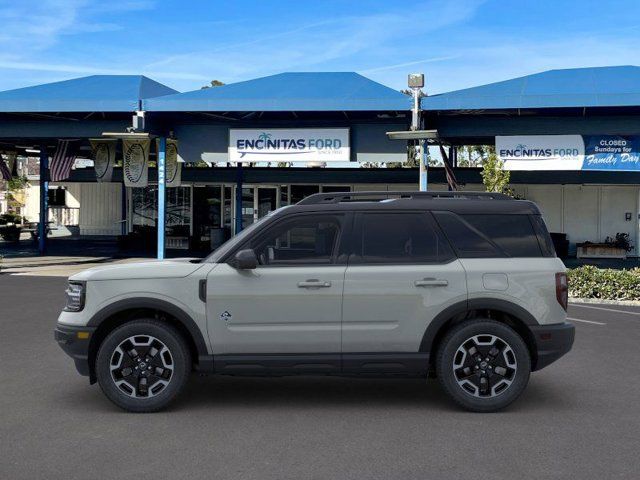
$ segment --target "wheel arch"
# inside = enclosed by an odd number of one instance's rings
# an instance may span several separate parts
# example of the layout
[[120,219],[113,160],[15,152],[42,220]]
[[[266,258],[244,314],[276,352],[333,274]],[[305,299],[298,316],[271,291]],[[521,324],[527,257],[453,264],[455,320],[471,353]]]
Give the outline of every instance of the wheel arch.
[[532,364],[532,371],[536,369],[537,359],[537,348],[535,338],[529,326],[539,325],[534,316],[522,307],[506,300],[487,298],[489,299],[474,299],[453,304],[442,311],[430,322],[423,336],[420,346],[420,352],[429,353],[430,358],[435,359],[438,346],[447,331],[455,325],[467,319],[476,318],[486,318],[496,320],[513,328],[523,339],[528,348]]
[[88,321],[88,326],[95,327],[95,331],[92,335],[89,345],[88,357],[90,382],[94,384],[96,380],[95,369],[95,363],[98,350],[101,343],[112,330],[132,320],[142,318],[151,318],[162,321],[176,328],[186,341],[194,364],[202,363],[209,357],[206,343],[201,331],[192,317],[179,307],[167,301],[147,298],[131,298],[115,302],[99,311]]

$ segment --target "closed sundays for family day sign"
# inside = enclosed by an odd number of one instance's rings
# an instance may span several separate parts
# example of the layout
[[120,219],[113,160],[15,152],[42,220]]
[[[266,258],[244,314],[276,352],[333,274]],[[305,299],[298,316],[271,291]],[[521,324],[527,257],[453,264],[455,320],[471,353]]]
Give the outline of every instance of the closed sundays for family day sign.
[[640,136],[594,135],[542,135],[540,136],[496,136],[496,152],[499,158],[503,161],[507,170],[593,170],[626,171],[640,171]]
[[349,128],[326,128],[324,129],[230,129],[228,154],[230,162],[327,162],[350,161]]

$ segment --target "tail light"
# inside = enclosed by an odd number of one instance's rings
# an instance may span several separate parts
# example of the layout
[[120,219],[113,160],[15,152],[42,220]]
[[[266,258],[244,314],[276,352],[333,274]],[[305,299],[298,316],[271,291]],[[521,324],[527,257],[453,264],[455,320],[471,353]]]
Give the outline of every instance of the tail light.
[[566,312],[568,305],[568,282],[566,273],[562,272],[555,274],[556,292],[556,297],[558,302]]

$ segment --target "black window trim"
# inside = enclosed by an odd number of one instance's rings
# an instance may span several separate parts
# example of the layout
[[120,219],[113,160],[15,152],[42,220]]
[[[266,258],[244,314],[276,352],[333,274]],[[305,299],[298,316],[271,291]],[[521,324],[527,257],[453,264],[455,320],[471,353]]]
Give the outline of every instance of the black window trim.
[[348,256],[344,252],[344,246],[350,244],[350,240],[352,224],[350,220],[353,215],[349,212],[328,210],[321,210],[319,211],[299,212],[281,216],[266,224],[251,237],[231,251],[219,263],[228,263],[233,259],[237,252],[247,248],[249,244],[255,241],[259,241],[271,231],[284,223],[294,221],[299,218],[312,216],[329,217],[336,217],[339,221],[339,233],[330,263],[298,263],[284,264],[258,265],[256,269],[277,268],[322,267],[346,266]]
[[[450,241],[434,218],[430,211],[422,209],[383,210],[379,209],[364,210],[353,212],[353,226],[351,230],[350,243],[350,248],[348,254],[348,266],[400,266],[423,265],[446,265],[458,260],[458,256]],[[361,217],[368,214],[418,214],[425,215],[425,219],[437,235],[439,233],[451,250],[452,256],[446,260],[438,261],[421,261],[399,262],[370,262],[356,261],[362,256],[357,243],[362,234],[362,226]]]

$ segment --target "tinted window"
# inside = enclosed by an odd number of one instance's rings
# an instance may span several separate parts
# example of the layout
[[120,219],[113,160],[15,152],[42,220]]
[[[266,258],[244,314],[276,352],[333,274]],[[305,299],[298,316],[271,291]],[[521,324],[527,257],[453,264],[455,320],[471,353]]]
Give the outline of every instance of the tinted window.
[[449,212],[437,212],[436,218],[461,257],[488,257],[497,256],[520,257],[540,257],[542,254],[538,239],[529,215],[470,214],[459,216]]
[[537,235],[540,247],[545,257],[552,257],[556,256],[554,245],[551,237],[545,225],[541,215],[531,215],[530,218]]
[[470,225],[457,215],[450,212],[434,212],[435,217],[460,257],[468,258],[489,257],[501,257],[505,255],[482,233]]
[[368,213],[359,215],[359,254],[355,261],[361,263],[420,263],[443,262],[453,258],[453,253],[445,238],[434,226],[430,216],[424,213]]
[[541,252],[538,240],[528,215],[493,215],[482,214],[478,215],[463,215],[462,218],[496,244],[503,250],[505,254],[511,257],[541,257]]
[[255,250],[260,265],[328,264],[333,263],[341,229],[340,222],[340,217],[323,215],[324,216],[300,216],[290,220],[282,222],[269,230],[249,246]]

